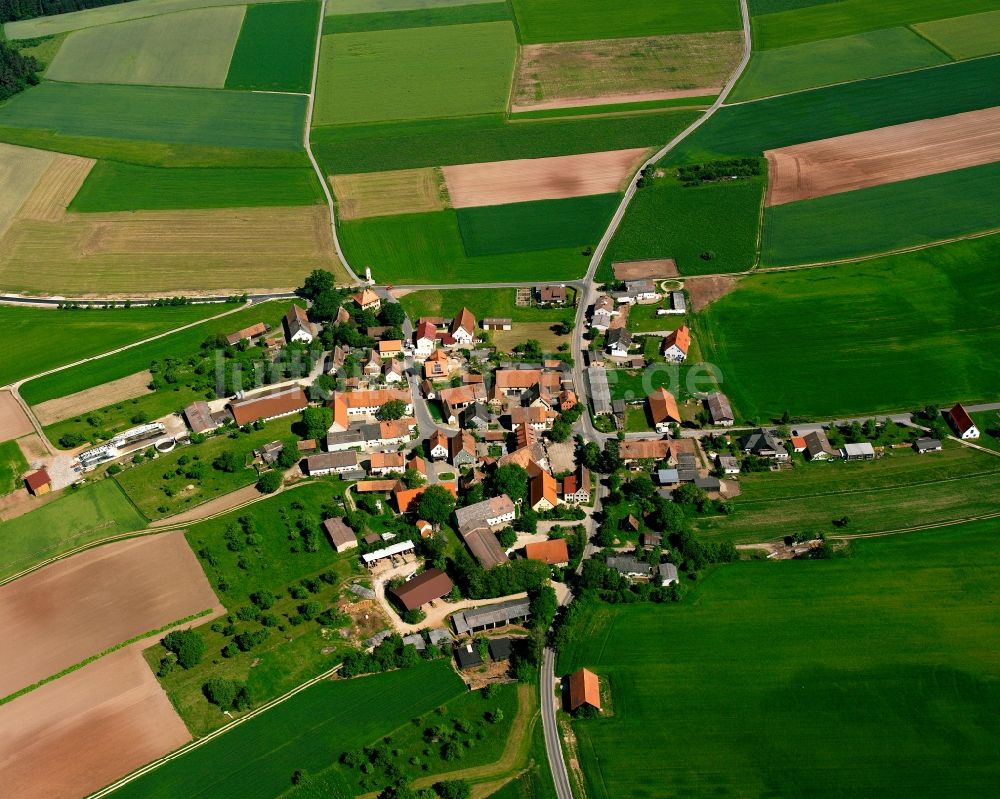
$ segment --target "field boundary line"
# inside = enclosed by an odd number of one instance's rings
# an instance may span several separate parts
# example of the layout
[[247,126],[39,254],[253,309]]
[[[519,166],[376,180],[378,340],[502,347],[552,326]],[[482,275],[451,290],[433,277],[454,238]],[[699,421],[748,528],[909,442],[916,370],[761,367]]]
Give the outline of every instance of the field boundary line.
[[972,522],[990,520],[1000,518],[1000,511],[956,519],[937,522],[905,528],[874,532],[843,535],[828,534],[827,538],[838,540],[860,540],[919,532],[949,527]]

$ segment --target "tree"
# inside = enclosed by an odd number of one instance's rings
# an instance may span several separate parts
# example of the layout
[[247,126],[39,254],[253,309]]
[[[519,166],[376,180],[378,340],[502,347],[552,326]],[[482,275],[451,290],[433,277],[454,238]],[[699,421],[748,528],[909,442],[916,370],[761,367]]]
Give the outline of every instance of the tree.
[[262,493],[269,494],[274,493],[282,486],[283,480],[283,476],[280,471],[272,470],[261,475],[257,482],[256,487]]
[[554,421],[550,434],[552,439],[556,442],[563,442],[567,440],[572,433],[572,426],[562,415]]
[[308,407],[303,412],[303,422],[306,428],[306,437],[309,439],[321,440],[326,438],[327,433],[332,424],[332,410],[327,407]]
[[490,478],[490,487],[493,495],[506,494],[512,501],[516,503],[522,500],[527,496],[528,486],[528,475],[526,470],[516,464],[507,464],[497,469]]
[[400,304],[395,302],[386,302],[381,305],[380,312],[380,319],[385,326],[392,327],[399,327],[404,324],[406,317],[406,313]]
[[335,287],[335,280],[333,274],[326,270],[318,269],[312,271],[307,277],[300,292],[304,296],[310,299],[314,299],[324,293],[333,291]]
[[224,710],[229,710],[235,706],[242,691],[245,698],[249,696],[246,692],[243,684],[237,681],[223,678],[212,678],[203,685],[203,693],[209,701]]
[[333,291],[320,293],[314,300],[309,312],[309,318],[315,322],[329,322],[335,318],[342,304],[340,296]]
[[240,454],[233,450],[227,450],[220,454],[213,462],[213,467],[221,471],[232,473],[244,468],[245,460]]
[[204,641],[199,634],[191,629],[170,632],[162,641],[164,648],[176,655],[178,663],[185,669],[191,668],[199,663],[203,656],[205,648]]
[[439,525],[445,523],[455,509],[455,500],[452,494],[441,485],[431,485],[423,491],[417,501],[417,515],[433,525]]
[[297,443],[295,439],[284,440],[283,447],[278,458],[278,464],[281,468],[286,469],[293,467],[300,459]]
[[406,403],[402,400],[398,399],[394,399],[387,402],[380,407],[376,414],[376,418],[382,421],[389,421],[402,419],[406,412]]
[[441,799],[470,799],[471,795],[471,786],[466,780],[450,780],[435,783],[433,787],[435,791]]
[[[36,85],[39,81],[37,72],[42,66],[34,57],[23,55],[12,45],[5,41],[0,41],[0,102],[32,85]],[[3,18],[10,19],[13,17],[5,14]]]
[[501,545],[504,549],[508,549],[514,546],[517,540],[517,533],[511,528],[505,528],[498,533],[498,538]]

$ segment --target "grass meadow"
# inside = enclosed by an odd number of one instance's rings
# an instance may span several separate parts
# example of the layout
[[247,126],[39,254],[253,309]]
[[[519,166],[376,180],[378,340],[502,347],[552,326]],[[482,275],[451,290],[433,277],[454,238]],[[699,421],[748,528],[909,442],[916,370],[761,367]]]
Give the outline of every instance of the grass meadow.
[[9,494],[21,486],[21,475],[28,471],[28,464],[16,440],[11,440],[0,443],[0,497]]
[[506,108],[517,50],[516,34],[511,22],[491,22],[478,24],[338,34],[323,37],[318,92],[314,121],[317,125],[348,124],[500,113]]
[[[575,309],[570,305],[564,308],[543,308],[536,306],[516,306],[516,292],[515,288],[503,289],[463,289],[449,290],[436,289],[416,291],[400,297],[399,301],[413,323],[423,316],[441,316],[452,319],[463,307],[468,307],[480,322],[485,317],[509,317],[515,322],[546,322],[554,324],[560,321],[573,322]],[[573,290],[569,289],[571,298]]]
[[342,16],[366,13],[383,13],[387,15],[403,11],[423,9],[444,9],[456,6],[461,6],[493,3],[497,0],[341,0],[336,3],[328,5],[326,12],[327,16]]
[[[15,306],[0,306],[0,349],[6,354],[0,363],[0,386],[79,360],[112,350],[138,340],[221,313],[232,306],[213,304],[158,308],[64,311]],[[45,330],[45,336],[26,336],[21,333],[26,330]],[[49,379],[54,383],[61,382],[62,375],[54,375]],[[24,394],[30,398],[31,390],[26,388]],[[78,368],[85,370],[92,367],[86,365]],[[31,402],[40,402],[32,396]]]
[[51,80],[86,83],[223,88],[230,62],[245,17],[242,5],[193,10],[90,28],[72,33],[62,45],[45,76]]
[[122,799],[190,796],[206,790],[214,797],[248,799],[278,796],[291,788],[291,775],[296,769],[317,773],[329,766],[342,752],[358,749],[407,724],[410,720],[461,696],[466,689],[447,661],[442,660],[412,668],[351,680],[323,681],[205,745],[153,771],[116,792]]
[[[1000,672],[994,653],[1000,642],[992,596],[1000,571],[996,521],[854,544],[852,557],[821,561],[740,562],[705,574],[685,601],[675,605],[600,606],[582,618],[571,648],[559,654],[560,674],[584,666],[595,670],[610,693],[611,714],[572,723],[589,798],[663,796],[656,786],[668,785],[670,795],[710,796],[733,795],[809,796],[823,799],[846,796],[961,797],[990,794],[1000,775],[995,753],[1000,734],[995,708],[1000,700]],[[672,698],[681,706],[671,724],[664,722],[664,704]]]
[[576,117],[592,117],[613,114],[660,110],[670,108],[706,108],[715,100],[716,95],[704,95],[696,97],[678,98],[627,103],[616,103],[604,105],[590,105],[577,107],[544,109],[529,111],[514,111],[507,117],[513,121],[519,121]]
[[720,368],[724,387],[740,419],[780,417],[784,412],[820,418],[922,407],[926,404],[995,399],[1000,370],[994,354],[1000,346],[1000,287],[994,268],[1000,253],[1000,235],[832,267],[749,276],[733,291],[712,304],[695,319],[695,334],[706,360]]
[[40,562],[96,540],[136,531],[145,527],[146,521],[113,480],[103,480],[75,489],[68,489],[60,496],[35,510],[0,524],[0,579],[11,576]]
[[952,60],[935,46],[906,27],[896,27],[839,38],[801,44],[755,53],[736,87],[727,99],[730,103],[754,99],[844,82],[861,80],[948,63]]
[[615,5],[597,0],[513,0],[513,6],[518,22],[523,43],[536,43],[632,37],[667,34],[691,33],[739,29],[741,25],[739,7],[735,0],[702,0],[695,4],[677,0],[635,0],[629,3],[627,14]]
[[323,195],[314,173],[311,169],[273,168],[159,168],[112,161],[98,161],[68,207],[73,213],[176,209],[265,207],[310,205],[323,201]]
[[1000,200],[1000,162],[771,207],[766,210],[761,259],[768,265],[785,265],[851,258],[921,245],[1000,227],[996,209]]
[[696,161],[712,156],[758,155],[765,150],[898,124],[985,108],[1000,104],[1000,56],[946,65],[914,72],[807,91],[791,95],[723,108],[669,155],[671,162]]
[[699,112],[686,109],[630,115],[507,122],[500,115],[459,119],[419,120],[404,124],[392,123],[314,128],[311,133],[314,151],[326,174],[348,174],[469,163],[575,154],[658,145],[668,141],[697,117]]
[[308,92],[311,86],[314,46],[319,17],[319,4],[311,0],[307,2],[292,2],[246,6],[246,13],[224,82],[225,88],[296,92]]
[[502,2],[485,2],[473,4],[452,6],[434,6],[391,12],[375,12],[352,14],[328,14],[325,18],[323,28],[324,35],[336,33],[353,33],[369,31],[392,30],[503,21],[512,19],[507,4]]
[[456,214],[465,252],[470,257],[499,255],[519,252],[558,249],[597,244],[621,199],[617,193],[572,198],[457,209]]
[[938,20],[915,25],[914,29],[944,51],[956,59],[977,57],[1000,52],[1000,9],[987,12]]

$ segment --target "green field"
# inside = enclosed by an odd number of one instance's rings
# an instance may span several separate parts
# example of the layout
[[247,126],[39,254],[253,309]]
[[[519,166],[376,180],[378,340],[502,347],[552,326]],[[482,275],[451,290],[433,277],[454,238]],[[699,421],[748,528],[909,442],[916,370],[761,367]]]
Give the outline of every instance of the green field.
[[29,466],[15,439],[0,443],[0,497],[5,496],[21,486],[21,475],[28,471]]
[[671,162],[696,161],[719,155],[758,155],[765,150],[898,124],[985,108],[1000,104],[1000,56],[946,65],[910,73],[812,90],[791,95],[723,108],[669,155]]
[[216,798],[263,799],[280,795],[291,788],[291,775],[296,769],[319,773],[344,752],[365,746],[417,717],[461,695],[466,688],[445,660],[365,678],[331,682],[324,680],[258,717],[129,784],[115,793],[123,799],[190,796],[203,792]]
[[[0,386],[83,358],[90,357],[198,320],[224,312],[233,306],[212,304],[157,308],[139,308],[108,310],[63,311],[12,306],[0,306],[0,347],[6,354],[0,363]],[[45,329],[45,336],[24,336],[22,330]],[[55,384],[63,378],[57,375],[49,379]],[[32,397],[30,388],[25,394]]]
[[298,92],[308,92],[311,86],[314,50],[317,27],[319,23],[319,8],[317,2],[288,2],[248,6],[224,84],[226,88]]
[[1000,51],[1000,9],[982,13],[944,19],[915,25],[914,29],[954,58],[969,58],[992,54]]
[[[687,362],[679,365],[660,362],[641,370],[609,369],[607,373],[612,399],[621,399],[627,402],[641,401],[655,389],[665,388],[682,402],[697,393],[708,393],[716,389],[718,385],[710,364],[700,363],[696,348],[698,343],[694,343]],[[655,341],[657,352],[663,341],[658,337],[648,337],[639,341]]]
[[[853,557],[826,561],[744,562],[717,569],[698,582],[691,595],[678,605],[595,606],[576,629],[572,649],[559,654],[559,674],[584,666],[595,670],[610,691],[611,716],[573,722],[588,797],[716,796],[903,797],[962,797],[991,795],[1000,773],[994,753],[1000,741],[1000,725],[993,710],[1000,701],[1000,671],[994,654],[1000,641],[992,597],[1000,571],[996,521],[855,544]],[[664,723],[664,700],[672,696],[683,708],[673,723]],[[808,756],[791,756],[806,744]]]
[[46,74],[47,79],[80,83],[127,84],[215,88],[224,86],[229,65],[244,17],[243,6],[228,6],[187,11],[76,31],[66,39]]
[[145,521],[113,480],[104,480],[76,489],[67,489],[63,495],[35,510],[0,524],[0,579],[8,577],[47,559],[94,541],[139,530],[145,527]]
[[266,168],[158,168],[111,161],[99,161],[90,172],[81,188],[70,204],[69,210],[76,212],[102,212],[169,209],[267,207],[310,205],[324,200],[314,172],[310,169]]
[[580,249],[545,250],[470,258],[465,253],[455,211],[446,211],[372,218],[341,223],[341,241],[349,261],[362,269],[370,265],[376,280],[397,284],[482,283],[495,282],[500,275],[504,281],[553,280],[577,279],[586,271],[587,260]]
[[755,16],[824,4],[824,3],[839,2],[841,0],[749,0],[748,5],[751,16]]
[[945,4],[937,0],[845,0],[754,17],[753,23],[754,47],[761,49],[769,49],[802,43],[851,35],[879,29],[996,9],[995,0],[951,0]]
[[771,207],[766,210],[761,259],[768,265],[811,263],[850,258],[921,245],[1000,227],[996,211],[1000,198],[1000,162]]
[[458,6],[495,3],[497,0],[340,0],[327,6],[326,16],[354,15],[365,13],[384,13],[388,14],[403,11],[441,9]]
[[993,400],[1000,382],[1000,367],[994,355],[1000,343],[1000,285],[994,267],[1000,255],[1000,235],[852,264],[748,277],[731,293],[710,305],[695,319],[695,332],[705,359],[721,369],[725,389],[740,419],[780,417],[784,411],[819,418],[917,408],[931,401],[950,406],[954,401]]
[[682,0],[633,0],[628,4],[627,13],[618,6],[597,0],[512,0],[524,43],[532,43],[634,37],[654,35],[734,30],[741,28],[739,4],[733,0],[700,0],[696,4]]
[[618,193],[557,200],[550,200],[458,209],[456,213],[465,253],[470,257],[487,256],[529,251],[560,249],[586,245],[597,245],[622,197]]
[[413,323],[423,316],[441,316],[452,319],[463,307],[468,307],[480,322],[485,317],[509,317],[515,322],[556,322],[561,320],[572,321],[576,313],[572,305],[573,290],[569,289],[570,301],[566,308],[551,309],[534,306],[517,306],[515,289],[462,289],[450,290],[423,290],[410,293],[400,298],[400,303]]
[[323,37],[317,102],[314,118],[316,125],[371,123],[384,121],[448,117],[502,112],[506,107],[517,50],[517,39],[511,22],[489,22],[476,24],[328,35]]
[[601,105],[594,105],[565,108],[558,108],[513,112],[507,116],[512,121],[536,120],[582,116],[589,117],[673,108],[706,108],[716,99],[716,95],[705,95],[698,97],[694,97]]
[[314,128],[311,134],[314,151],[326,174],[346,174],[504,160],[574,154],[657,145],[667,142],[694,120],[699,113],[688,109],[662,112],[588,118],[552,119],[524,122],[506,122],[501,116],[443,120],[414,121],[406,124],[384,124]]
[[[668,178],[638,191],[609,248],[599,276],[611,280],[610,263],[620,261],[673,258],[683,275],[737,272],[751,268],[756,260],[759,220],[766,179],[763,175],[753,178],[688,187]],[[714,257],[707,259],[702,256],[714,252]]]
[[860,80],[948,63],[951,59],[935,46],[905,26],[834,39],[796,45],[755,53],[737,85],[727,99],[731,102],[743,101],[839,83]]
[[504,21],[511,19],[507,3],[490,1],[467,5],[431,7],[393,12],[382,12],[351,14],[328,14],[324,21],[323,34],[344,33],[439,26]]
[[0,128],[40,129],[43,133],[53,132],[63,136],[117,139],[135,141],[283,151],[300,149],[305,113],[306,97],[203,89],[124,86],[45,82],[40,85],[13,97],[0,107]]
[[[148,368],[151,362],[171,357],[183,358],[194,353],[207,338],[231,333],[261,321],[276,327],[289,306],[283,302],[272,302],[241,310],[213,321],[178,332],[117,354],[26,383],[21,390],[22,397],[31,405],[61,397],[131,375]],[[96,319],[98,314],[109,314],[109,327],[97,326],[90,350],[80,352],[77,357],[98,354],[177,326],[180,321],[179,317],[159,325],[154,329],[129,330],[126,336],[119,331],[120,338],[113,339],[107,329],[121,324],[121,315],[136,312],[153,314],[157,311],[168,315],[171,311],[188,310],[183,309],[131,309],[127,311],[100,311],[76,312],[82,317],[80,330],[86,331],[87,320]],[[190,312],[185,321],[191,322],[208,315],[214,315],[231,306],[190,306],[201,311],[199,315]],[[48,368],[77,359],[70,356],[53,358]],[[50,353],[53,346],[58,349],[57,339],[50,338],[47,347],[39,346],[39,352]],[[26,361],[21,367],[23,373],[32,374],[41,370]],[[67,327],[66,341],[72,340],[74,327]],[[16,309],[1,308],[0,319],[8,312]]]

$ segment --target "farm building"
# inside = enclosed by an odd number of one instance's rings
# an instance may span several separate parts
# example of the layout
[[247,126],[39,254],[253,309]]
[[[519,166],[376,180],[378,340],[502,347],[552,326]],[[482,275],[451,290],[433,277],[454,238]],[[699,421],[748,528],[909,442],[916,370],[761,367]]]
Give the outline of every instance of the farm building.
[[306,471],[311,476],[319,476],[331,474],[344,474],[358,471],[358,460],[357,453],[353,450],[321,453],[306,458]]
[[568,548],[565,539],[552,539],[544,542],[529,543],[525,547],[525,557],[530,560],[538,560],[553,566],[566,566],[569,561]]
[[294,304],[286,314],[284,318],[284,322],[287,330],[288,342],[294,342],[311,343],[316,334],[316,327],[309,321],[307,313],[304,309]]
[[599,711],[601,710],[600,687],[597,675],[586,668],[582,668],[568,676],[568,693],[567,700],[570,713],[582,707],[587,706]]
[[405,469],[405,457],[403,452],[376,452],[371,454],[369,462],[369,473],[374,476],[385,476],[391,473],[396,472],[402,473]]
[[420,633],[416,633],[409,635],[402,638],[402,646],[413,646],[418,652],[422,652],[426,650],[426,643],[423,637]]
[[40,496],[51,492],[51,478],[45,469],[41,469],[27,475],[24,480],[27,489],[33,496]]
[[454,640],[450,631],[445,626],[428,630],[428,638],[431,644],[439,646],[442,644],[450,642]]
[[786,461],[790,458],[788,453],[771,431],[759,428],[743,439],[741,445],[744,452],[758,457]]
[[226,336],[227,345],[233,346],[243,341],[251,341],[252,339],[265,334],[270,331],[270,327],[261,321],[253,325]]
[[296,385],[273,392],[253,397],[233,400],[229,403],[229,408],[237,424],[241,427],[259,421],[266,421],[290,415],[304,410],[308,405],[308,399],[302,388]]
[[608,330],[614,317],[620,313],[616,310],[614,300],[610,296],[605,294],[600,296],[595,303],[591,315],[591,327],[600,330]]
[[381,549],[362,555],[362,561],[368,569],[372,569],[380,562],[386,560],[391,560],[395,562],[396,558],[405,556],[414,552],[415,548],[412,541],[403,541]]
[[602,367],[589,367],[588,373],[595,415],[605,415],[612,413],[610,389],[606,370]]
[[[411,506],[419,497],[428,486],[422,486],[411,489],[407,489],[402,487],[398,487],[394,490],[393,495],[395,502],[400,513],[405,513],[409,511]],[[457,499],[457,484],[454,482],[443,482],[439,484],[447,490]]]
[[526,598],[507,601],[491,605],[468,609],[454,614],[452,620],[456,631],[459,635],[504,627],[510,624],[526,620],[530,614],[530,601]]
[[270,465],[276,463],[284,449],[284,443],[280,441],[272,441],[254,451],[254,455],[261,460],[262,463]]
[[330,540],[336,552],[340,553],[358,546],[358,541],[356,535],[352,529],[346,524],[342,518],[337,517],[325,520],[323,523],[323,528]]
[[648,578],[652,575],[653,569],[652,565],[638,559],[635,555],[629,554],[630,555],[609,556],[606,561],[608,567],[618,572],[623,576],[631,578]]
[[460,670],[463,670],[483,665],[483,660],[476,646],[472,641],[458,646],[454,650],[457,663]]
[[716,455],[716,464],[719,470],[725,475],[734,475],[739,474],[741,469],[738,459],[734,455],[721,454]]
[[963,440],[978,439],[981,433],[964,407],[961,403],[957,403],[947,414],[948,420],[958,436]]
[[805,438],[801,436],[797,436],[794,435],[789,439],[794,453],[801,453],[806,451],[807,447]]
[[679,577],[678,570],[675,564],[671,563],[662,563],[658,565],[657,574],[661,587],[666,587],[679,582]]
[[329,433],[326,440],[326,444],[328,452],[334,452],[363,446],[365,442],[364,434],[360,428],[353,428],[345,431]]
[[480,525],[467,528],[461,531],[461,537],[472,555],[476,558],[484,569],[489,569],[508,562],[508,558],[493,531],[488,526]]
[[414,577],[401,586],[390,591],[406,610],[415,610],[432,601],[445,596],[451,592],[454,586],[447,574],[439,569],[431,568]]
[[650,393],[646,400],[649,414],[657,432],[666,433],[670,430],[670,423],[681,424],[681,418],[677,402],[673,395],[664,388],[659,388]]
[[681,363],[686,360],[690,346],[691,341],[690,330],[685,324],[683,326],[672,332],[665,338],[662,348],[662,354],[666,360],[676,363]]
[[661,308],[657,310],[657,316],[668,315],[683,315],[687,313],[685,297],[683,291],[671,291],[669,295],[669,307],[665,308]]
[[680,481],[679,471],[675,468],[657,469],[655,475],[656,482],[662,486],[672,486],[678,484]]
[[844,459],[848,461],[863,460],[873,460],[875,457],[875,452],[871,443],[867,442],[859,443],[847,443],[841,450],[841,454]]
[[941,440],[925,437],[924,438],[920,438],[915,441],[913,447],[918,454],[941,451],[943,449]]
[[651,302],[659,297],[656,287],[653,281],[648,279],[640,279],[638,280],[629,280],[625,281],[625,289],[626,293],[631,300],[635,302]]
[[516,509],[513,502],[505,493],[462,508],[455,509],[455,517],[460,530],[482,524],[491,527],[502,527],[514,521]]
[[207,402],[197,401],[185,407],[183,413],[188,425],[193,432],[199,434],[210,432],[218,428],[230,415],[226,412],[213,414]]
[[488,646],[490,657],[494,662],[505,662],[510,660],[512,653],[512,639],[505,637],[499,638],[490,638]]
[[668,457],[671,451],[671,443],[667,438],[662,439],[627,439],[621,442],[619,449],[620,456],[625,463],[640,460],[661,460]]
[[706,403],[709,414],[713,424],[725,427],[729,427],[733,425],[735,420],[728,398],[720,392],[716,392],[706,396]]
[[333,412],[333,422],[332,429],[346,430],[352,421],[365,420],[373,416],[388,402],[398,400],[404,404],[404,415],[409,416],[413,414],[412,397],[408,389],[377,389],[364,391],[338,392],[334,395],[331,405]]
[[485,330],[498,330],[507,331],[512,330],[512,319],[504,317],[487,317],[482,320],[482,328]]

